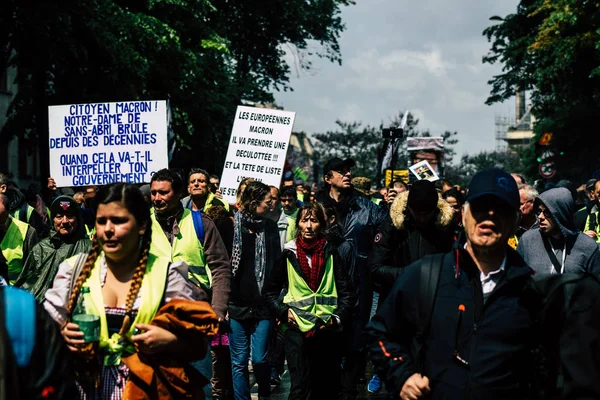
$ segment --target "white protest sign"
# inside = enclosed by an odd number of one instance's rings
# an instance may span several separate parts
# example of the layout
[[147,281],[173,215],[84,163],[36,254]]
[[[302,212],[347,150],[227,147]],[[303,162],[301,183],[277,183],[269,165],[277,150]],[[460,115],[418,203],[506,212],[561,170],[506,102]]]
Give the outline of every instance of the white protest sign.
[[238,106],[231,135],[223,173],[220,184],[220,188],[225,200],[232,204],[236,202],[235,197],[239,182],[246,177],[252,177],[268,185],[273,185],[279,187],[285,161],[286,155],[295,117],[295,112],[283,111],[279,110]]
[[168,167],[167,146],[167,118],[166,101],[131,101],[127,102],[98,103],[49,106],[50,172],[58,187],[97,185],[103,185],[115,182],[139,183],[150,182],[151,176],[155,171]]

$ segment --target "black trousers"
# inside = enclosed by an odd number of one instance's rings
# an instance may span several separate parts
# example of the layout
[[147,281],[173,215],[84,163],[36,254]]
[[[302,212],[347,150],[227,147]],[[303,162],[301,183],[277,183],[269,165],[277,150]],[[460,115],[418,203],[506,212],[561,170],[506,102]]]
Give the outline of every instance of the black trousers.
[[289,327],[285,333],[285,348],[291,384],[288,400],[335,399],[340,396],[341,388],[341,364],[343,345],[341,333],[337,331],[322,329],[317,331],[313,337],[307,337],[298,330]]

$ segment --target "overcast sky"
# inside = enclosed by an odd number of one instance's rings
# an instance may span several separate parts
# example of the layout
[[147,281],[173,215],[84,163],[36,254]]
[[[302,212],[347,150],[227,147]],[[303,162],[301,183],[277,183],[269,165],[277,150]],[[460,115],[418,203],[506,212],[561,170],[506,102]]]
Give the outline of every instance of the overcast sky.
[[420,119],[419,128],[431,130],[432,137],[440,135],[446,130],[458,132],[459,143],[455,147],[459,156],[465,153],[473,154],[496,148],[494,118],[498,114],[514,116],[514,99],[498,105],[488,106],[484,104],[490,90],[487,81],[502,71],[500,65],[491,66],[480,62],[491,46],[482,34],[483,29],[491,24],[489,17],[496,15],[504,16],[515,11],[519,0],[357,0],[357,4],[343,9],[342,14],[346,27],[340,41],[343,62],[341,66],[314,58],[315,68],[309,72],[294,70],[290,83],[295,91],[275,94],[277,104],[297,113],[293,130],[314,133],[335,129],[335,119],[349,122],[358,121],[371,125],[388,124],[391,118],[401,110],[408,109]]

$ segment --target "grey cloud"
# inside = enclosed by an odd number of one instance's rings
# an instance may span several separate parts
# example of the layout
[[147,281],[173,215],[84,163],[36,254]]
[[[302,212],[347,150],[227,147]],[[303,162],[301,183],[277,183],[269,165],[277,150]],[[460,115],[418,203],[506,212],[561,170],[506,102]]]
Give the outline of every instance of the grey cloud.
[[276,102],[289,110],[297,112],[295,129],[310,132],[323,132],[335,128],[335,120],[358,121],[371,125],[386,124],[401,109],[411,109],[420,119],[420,127],[431,131],[432,135],[440,135],[445,130],[459,131],[459,143],[456,147],[458,154],[495,149],[494,130],[494,116],[498,113],[506,114],[514,109],[512,103],[489,107],[484,104],[490,89],[486,82],[502,71],[500,66],[482,65],[481,58],[489,50],[489,44],[481,33],[490,23],[489,16],[510,14],[516,10],[517,0],[494,1],[490,0],[432,0],[410,1],[388,0],[358,0],[357,4],[343,10],[342,15],[347,27],[341,38],[343,65],[332,64],[321,60],[314,60],[315,70],[292,77],[291,82],[294,92],[276,93]]

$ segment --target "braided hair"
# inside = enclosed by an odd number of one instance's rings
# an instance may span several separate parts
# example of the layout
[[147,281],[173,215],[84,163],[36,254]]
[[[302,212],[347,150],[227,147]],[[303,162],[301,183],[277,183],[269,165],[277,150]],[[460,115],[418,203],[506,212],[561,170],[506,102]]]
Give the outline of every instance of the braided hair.
[[[141,241],[140,258],[137,266],[131,279],[130,288],[126,300],[126,314],[119,332],[120,336],[124,334],[131,328],[131,312],[141,286],[142,280],[145,273],[148,261],[151,238],[151,229],[150,212],[144,201],[144,196],[137,186],[125,183],[115,183],[101,188],[97,196],[97,204],[108,204],[114,202],[120,203],[124,207],[133,215],[136,221],[139,226],[146,225],[146,229]],[[70,322],[72,314],[74,308],[82,286],[89,277],[101,250],[100,246],[95,235],[93,236],[91,248],[79,275],[76,280],[67,304],[67,317]]]

